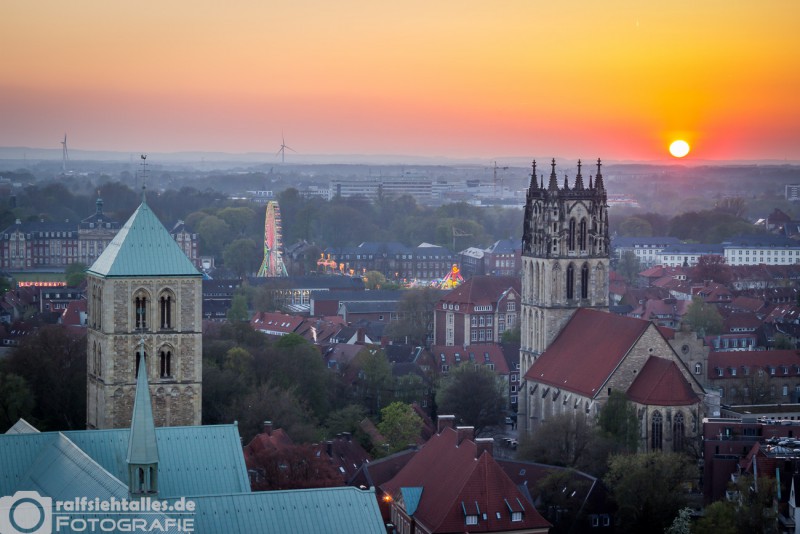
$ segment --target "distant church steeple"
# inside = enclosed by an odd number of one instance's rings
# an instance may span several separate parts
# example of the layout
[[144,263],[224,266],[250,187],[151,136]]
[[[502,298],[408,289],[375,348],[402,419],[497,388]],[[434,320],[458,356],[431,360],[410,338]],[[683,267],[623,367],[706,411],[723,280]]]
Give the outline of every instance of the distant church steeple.
[[[138,365],[138,373],[126,461],[129,469],[129,491],[131,495],[148,494],[158,494],[158,467],[159,459],[149,385],[147,377],[147,364]],[[144,358],[145,353],[144,338],[141,338],[139,354]]]

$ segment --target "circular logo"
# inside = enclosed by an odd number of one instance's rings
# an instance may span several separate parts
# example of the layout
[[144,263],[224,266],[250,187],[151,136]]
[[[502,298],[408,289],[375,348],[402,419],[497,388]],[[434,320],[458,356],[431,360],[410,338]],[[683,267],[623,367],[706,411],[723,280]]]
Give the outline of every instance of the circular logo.
[[9,511],[9,517],[10,525],[20,533],[27,534],[35,532],[42,527],[46,518],[46,513],[40,501],[30,497],[23,497],[16,500],[12,505]]

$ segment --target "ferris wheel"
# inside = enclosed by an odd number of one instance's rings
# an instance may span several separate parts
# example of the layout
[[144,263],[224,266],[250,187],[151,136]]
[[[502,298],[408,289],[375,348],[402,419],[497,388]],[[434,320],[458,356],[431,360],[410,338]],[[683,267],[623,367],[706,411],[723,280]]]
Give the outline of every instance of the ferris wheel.
[[258,272],[257,276],[262,277],[274,277],[287,276],[287,271],[283,262],[281,249],[282,245],[280,209],[277,201],[268,201],[265,216],[264,247],[264,259]]

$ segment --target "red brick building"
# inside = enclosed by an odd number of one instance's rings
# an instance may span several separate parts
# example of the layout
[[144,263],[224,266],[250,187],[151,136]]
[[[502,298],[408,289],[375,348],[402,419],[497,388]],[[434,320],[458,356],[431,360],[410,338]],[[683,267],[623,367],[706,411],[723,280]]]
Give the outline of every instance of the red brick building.
[[434,346],[461,346],[466,347],[471,344],[496,343],[504,331],[512,328],[517,324],[520,305],[520,279],[516,277],[474,276],[442,297],[434,309]]

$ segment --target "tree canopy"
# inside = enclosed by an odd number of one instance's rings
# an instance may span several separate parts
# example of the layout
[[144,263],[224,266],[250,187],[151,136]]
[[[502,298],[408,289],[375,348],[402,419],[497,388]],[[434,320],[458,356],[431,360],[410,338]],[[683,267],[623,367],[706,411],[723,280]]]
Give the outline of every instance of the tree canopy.
[[378,429],[387,440],[389,447],[389,454],[405,449],[410,444],[416,444],[424,421],[415,413],[411,405],[400,402],[393,402],[381,410],[381,421],[378,426]]
[[723,328],[724,320],[715,305],[704,302],[701,297],[695,296],[688,308],[683,320],[692,330],[703,335],[715,335],[721,333]]
[[484,366],[465,363],[452,369],[448,376],[443,379],[441,385],[436,394],[436,400],[440,414],[454,414],[458,423],[475,427],[475,435],[479,436],[486,428],[502,424],[507,402],[503,389],[504,385],[501,379],[491,370]]

